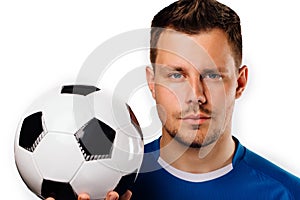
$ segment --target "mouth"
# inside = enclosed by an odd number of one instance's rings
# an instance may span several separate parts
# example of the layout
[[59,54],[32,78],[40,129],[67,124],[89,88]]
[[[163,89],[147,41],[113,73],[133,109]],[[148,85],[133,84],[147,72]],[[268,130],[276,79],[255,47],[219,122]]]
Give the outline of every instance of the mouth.
[[180,118],[178,118],[182,121],[189,124],[195,124],[199,125],[203,124],[211,119],[211,117],[203,114],[197,114],[195,115],[188,115]]

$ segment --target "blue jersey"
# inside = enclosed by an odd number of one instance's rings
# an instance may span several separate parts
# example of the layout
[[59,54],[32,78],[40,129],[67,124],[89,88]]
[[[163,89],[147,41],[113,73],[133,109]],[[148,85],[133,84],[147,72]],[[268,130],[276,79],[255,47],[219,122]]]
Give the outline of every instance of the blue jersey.
[[235,137],[236,148],[232,164],[218,170],[205,174],[193,174],[180,171],[167,165],[159,156],[159,139],[150,143],[145,146],[145,155],[141,170],[138,176],[135,184],[131,190],[133,194],[132,200],[174,200],[197,199],[226,199],[234,200],[249,199],[253,200],[260,199],[273,200],[282,199],[286,200],[291,199],[296,200],[300,200],[300,179],[285,171],[241,145]]

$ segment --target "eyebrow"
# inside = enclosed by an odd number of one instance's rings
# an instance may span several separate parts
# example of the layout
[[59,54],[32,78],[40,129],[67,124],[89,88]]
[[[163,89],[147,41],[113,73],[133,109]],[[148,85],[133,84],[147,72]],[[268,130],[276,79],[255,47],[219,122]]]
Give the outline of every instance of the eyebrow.
[[[212,68],[205,68],[201,70],[201,73],[217,73],[215,72],[222,73],[227,73],[230,71],[225,67],[216,67]],[[182,67],[174,65],[163,65],[163,66],[162,70],[165,71],[175,71],[182,72],[186,70]]]
[[217,73],[215,72],[222,73],[227,73],[230,71],[226,68],[224,67],[216,68],[218,67],[214,68],[207,68],[202,70],[202,73]]
[[175,67],[177,66],[173,67],[174,68],[170,70],[172,70],[181,72],[185,70],[181,67]]
[[163,71],[174,71],[183,72],[184,70],[184,68],[179,66],[165,65],[160,65],[162,66],[161,69]]

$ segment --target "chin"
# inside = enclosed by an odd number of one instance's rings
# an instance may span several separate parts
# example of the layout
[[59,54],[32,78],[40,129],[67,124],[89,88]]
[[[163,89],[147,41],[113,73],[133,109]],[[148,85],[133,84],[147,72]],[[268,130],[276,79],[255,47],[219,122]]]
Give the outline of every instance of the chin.
[[211,134],[209,135],[200,133],[199,132],[195,138],[194,135],[190,137],[185,136],[181,136],[178,134],[170,134],[177,142],[187,147],[197,149],[201,148],[206,147],[215,143],[218,141],[220,135],[216,133]]

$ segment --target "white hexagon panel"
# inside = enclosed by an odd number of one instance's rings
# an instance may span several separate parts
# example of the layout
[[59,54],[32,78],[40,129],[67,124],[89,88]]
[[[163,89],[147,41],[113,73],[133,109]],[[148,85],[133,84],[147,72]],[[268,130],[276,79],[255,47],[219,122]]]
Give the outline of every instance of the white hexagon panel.
[[48,132],[37,146],[34,153],[34,159],[40,172],[44,179],[51,180],[55,180],[61,182],[69,182],[85,159],[84,158],[79,147],[76,139],[74,135],[67,134],[54,132]]
[[32,153],[22,148],[15,148],[16,159],[16,163],[18,170],[22,177],[22,178],[27,186],[33,191],[38,194],[41,194],[41,187],[43,179],[42,175],[40,174],[39,170],[34,161]]
[[85,192],[86,193],[91,194],[91,199],[104,199],[108,191],[112,190],[116,187],[120,180],[122,176],[120,172],[112,168],[109,163],[104,164],[101,160],[101,162],[97,161],[93,161],[89,162],[85,162],[78,171],[70,183],[74,189],[76,193],[81,193]]

